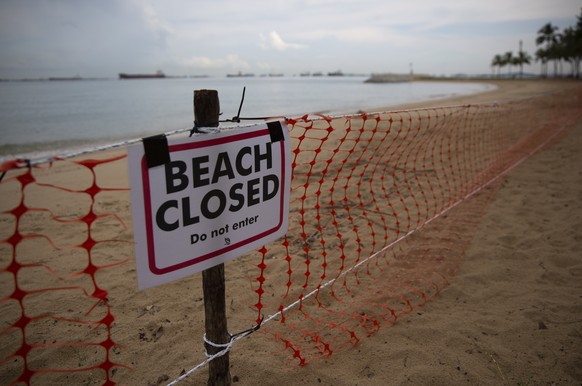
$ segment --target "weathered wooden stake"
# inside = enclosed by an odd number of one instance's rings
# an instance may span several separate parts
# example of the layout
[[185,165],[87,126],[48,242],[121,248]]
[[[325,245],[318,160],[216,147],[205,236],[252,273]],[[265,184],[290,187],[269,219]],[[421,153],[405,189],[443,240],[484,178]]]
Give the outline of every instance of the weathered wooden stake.
[[218,93],[216,90],[195,90],[193,99],[195,126],[200,127],[218,127],[219,123],[220,107]]
[[[225,287],[224,264],[220,264],[202,272],[204,300],[206,337],[211,342],[219,344],[226,344],[230,340],[227,328],[226,310]],[[220,108],[217,90],[194,90],[194,115],[196,127],[217,127],[219,123],[219,114]],[[229,367],[229,353],[209,362],[209,371],[208,386],[231,386],[231,377]],[[206,345],[207,352],[211,355],[220,351],[222,349]]]

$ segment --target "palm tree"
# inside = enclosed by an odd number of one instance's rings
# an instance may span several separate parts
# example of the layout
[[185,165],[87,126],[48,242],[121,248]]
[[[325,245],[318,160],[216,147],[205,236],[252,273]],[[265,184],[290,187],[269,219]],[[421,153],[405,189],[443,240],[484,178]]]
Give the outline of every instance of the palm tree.
[[511,72],[511,65],[515,64],[514,63],[513,51],[508,51],[502,56],[502,60],[504,64],[509,66],[508,73],[508,78]]
[[526,52],[523,51],[523,43],[521,39],[519,42],[519,49],[518,54],[519,55],[514,58],[514,64],[520,67],[520,78],[523,78],[523,65],[526,64],[530,64],[531,59],[532,59],[530,55]]
[[[559,73],[561,77],[563,74],[563,60],[569,61],[569,55],[567,51],[567,43],[562,34],[559,35],[559,40],[556,44],[552,46],[552,55],[555,61],[555,67],[556,65],[556,61],[559,68]],[[556,73],[556,66],[555,71]]]
[[582,59],[582,8],[580,14],[577,18],[577,22],[576,26],[573,30],[572,39],[569,45],[570,52],[573,57],[573,63],[574,67],[573,71],[576,78],[580,78],[580,66]]
[[493,68],[497,67],[498,69],[497,75],[499,78],[500,71],[503,64],[503,59],[501,55],[498,54],[493,57],[493,59],[491,65]]
[[531,57],[528,53],[520,50],[517,57],[515,59],[515,64],[519,66],[520,70],[520,78],[523,78],[523,65],[526,64],[530,64],[532,58]]
[[536,52],[536,61],[541,61],[541,76],[545,78],[546,76],[547,78],[547,67],[548,57],[547,50],[543,49],[544,48],[539,48]]
[[580,65],[582,61],[582,9],[577,19],[576,27],[569,27],[565,29],[562,34],[557,33],[558,27],[554,26],[550,23],[548,23],[538,30],[538,35],[536,39],[536,45],[541,46],[536,53],[536,61],[541,61],[541,76],[545,78],[548,74],[547,65],[549,61],[554,61],[554,76],[558,76],[558,65],[560,68],[560,73],[562,73],[563,60],[570,63],[572,77],[573,76],[577,78],[580,76]]
[[562,56],[565,61],[570,63],[570,68],[571,70],[570,75],[575,77],[575,59],[576,61],[575,53],[573,49],[575,42],[575,32],[572,26],[564,29],[561,40],[562,50]]
[[[550,23],[548,23],[538,30],[538,36],[536,39],[536,45],[540,45],[545,44],[546,60],[556,60],[557,51],[555,47],[558,42],[559,36],[556,32],[558,29],[558,27],[554,26]],[[557,73],[557,64],[558,63],[554,62],[554,77]],[[547,70],[546,73],[547,76]]]
[[536,39],[536,45],[540,45],[545,43],[547,47],[552,44],[557,42],[556,31],[560,28],[554,26],[550,23],[548,23],[538,30],[538,36]]
[[571,76],[578,78],[580,73],[580,63],[582,59],[582,27],[580,30],[569,27],[563,30],[560,42],[562,58],[570,63],[571,71]]

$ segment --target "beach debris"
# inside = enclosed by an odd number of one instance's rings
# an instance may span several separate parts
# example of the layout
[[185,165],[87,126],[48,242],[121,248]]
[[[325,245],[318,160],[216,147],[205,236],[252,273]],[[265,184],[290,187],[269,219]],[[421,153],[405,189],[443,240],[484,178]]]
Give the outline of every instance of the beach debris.
[[139,329],[138,335],[138,339],[145,342],[151,342],[151,341],[155,342],[159,340],[164,333],[164,328],[161,324],[159,326],[152,331],[151,329],[149,334],[142,328]]
[[157,313],[160,309],[160,307],[155,305],[148,305],[143,307],[138,310],[138,318],[141,317],[147,313],[148,314],[153,314]]
[[152,334],[154,342],[155,342],[163,335],[164,331],[164,329],[162,325],[160,325]]

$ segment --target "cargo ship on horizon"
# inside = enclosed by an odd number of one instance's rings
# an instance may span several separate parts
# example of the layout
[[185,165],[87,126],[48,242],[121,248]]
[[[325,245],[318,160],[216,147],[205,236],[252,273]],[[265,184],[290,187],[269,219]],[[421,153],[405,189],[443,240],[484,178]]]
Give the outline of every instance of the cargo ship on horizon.
[[153,79],[166,78],[166,76],[162,71],[158,71],[154,74],[135,74],[119,73],[119,79]]

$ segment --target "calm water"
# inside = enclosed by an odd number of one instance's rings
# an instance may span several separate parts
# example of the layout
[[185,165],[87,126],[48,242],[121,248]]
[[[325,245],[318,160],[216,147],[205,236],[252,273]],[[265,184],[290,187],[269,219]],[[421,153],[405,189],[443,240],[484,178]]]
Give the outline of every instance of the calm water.
[[420,82],[387,84],[366,84],[363,77],[298,77],[256,78],[222,78],[125,80],[0,82],[0,157],[4,158],[23,153],[59,152],[74,147],[84,147],[154,134],[193,126],[193,89],[218,89],[223,118],[231,118],[236,115],[243,89],[246,85],[246,94],[241,117],[270,116],[295,116],[318,112],[331,114],[352,113],[362,109],[372,109],[397,104],[469,94],[486,90],[495,86],[473,83]]

